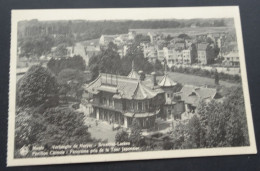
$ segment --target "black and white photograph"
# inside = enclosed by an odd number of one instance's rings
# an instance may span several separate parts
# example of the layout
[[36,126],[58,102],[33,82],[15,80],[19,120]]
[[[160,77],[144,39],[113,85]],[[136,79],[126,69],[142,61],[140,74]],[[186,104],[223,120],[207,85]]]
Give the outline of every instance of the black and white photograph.
[[256,148],[249,95],[239,10],[238,6],[216,7],[124,8],[20,10],[12,10],[9,98],[8,141],[7,165],[12,166],[99,162],[209,156],[249,154],[256,154]]

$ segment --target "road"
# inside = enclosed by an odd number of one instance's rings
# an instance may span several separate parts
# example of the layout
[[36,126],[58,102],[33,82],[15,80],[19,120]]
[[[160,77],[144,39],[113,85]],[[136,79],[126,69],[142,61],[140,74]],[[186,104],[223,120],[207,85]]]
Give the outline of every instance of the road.
[[78,55],[82,56],[86,63],[87,66],[88,64],[89,58],[87,54],[85,53],[85,49],[81,42],[79,42],[75,44],[74,49],[74,54],[77,55]]

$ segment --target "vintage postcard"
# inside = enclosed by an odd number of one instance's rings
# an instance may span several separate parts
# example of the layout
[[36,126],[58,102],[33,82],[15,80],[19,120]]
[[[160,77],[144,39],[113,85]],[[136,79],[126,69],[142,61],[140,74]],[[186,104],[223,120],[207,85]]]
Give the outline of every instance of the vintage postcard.
[[189,157],[249,154],[256,154],[256,148],[248,87],[239,10],[237,6],[223,7],[156,8],[56,9],[46,10],[12,10],[9,105],[7,166],[80,163]]

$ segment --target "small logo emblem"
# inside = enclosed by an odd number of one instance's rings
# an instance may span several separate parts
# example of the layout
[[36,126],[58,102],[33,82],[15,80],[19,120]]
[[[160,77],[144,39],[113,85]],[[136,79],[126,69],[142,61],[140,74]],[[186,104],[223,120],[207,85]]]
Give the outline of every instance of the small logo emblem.
[[26,156],[29,152],[29,147],[27,146],[23,146],[20,150],[20,155],[22,156]]

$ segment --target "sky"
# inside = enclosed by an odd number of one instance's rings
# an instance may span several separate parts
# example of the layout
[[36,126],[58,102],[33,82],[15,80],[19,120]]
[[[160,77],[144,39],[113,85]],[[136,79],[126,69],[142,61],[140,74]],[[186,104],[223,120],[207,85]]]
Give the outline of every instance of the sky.
[[132,20],[136,20],[159,19],[181,19],[204,18],[232,18],[238,7],[234,6],[228,6],[224,7],[179,7],[171,8],[173,7],[165,8],[114,8],[78,9],[57,9],[19,10],[12,10],[12,17],[14,17],[18,20],[29,20],[33,19],[44,20],[127,20],[125,19]]

